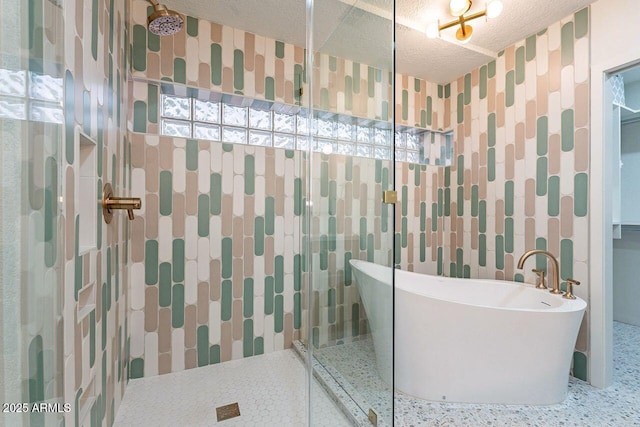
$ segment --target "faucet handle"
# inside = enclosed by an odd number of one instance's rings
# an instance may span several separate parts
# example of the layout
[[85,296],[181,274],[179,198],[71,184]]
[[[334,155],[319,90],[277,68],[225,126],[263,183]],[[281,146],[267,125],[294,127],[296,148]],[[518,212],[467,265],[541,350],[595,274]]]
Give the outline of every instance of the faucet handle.
[[580,282],[575,280],[569,277],[566,281],[567,289],[566,293],[563,294],[563,298],[570,299],[576,299],[576,297],[573,293],[573,285],[580,285]]
[[536,286],[537,289],[547,289],[547,287],[545,283],[545,276],[546,272],[544,270],[536,269],[532,269],[532,272],[536,273],[538,276],[538,282]]

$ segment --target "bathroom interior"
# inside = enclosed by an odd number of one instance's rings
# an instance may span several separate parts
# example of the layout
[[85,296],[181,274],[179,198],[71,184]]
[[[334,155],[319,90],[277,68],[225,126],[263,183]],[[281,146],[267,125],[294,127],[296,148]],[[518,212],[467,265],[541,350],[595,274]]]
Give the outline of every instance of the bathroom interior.
[[640,156],[640,47],[633,29],[640,15],[633,0],[264,0],[165,0],[3,0],[0,30],[0,331],[1,426],[309,425],[322,426],[634,425],[640,421],[640,262],[640,194],[635,186]]

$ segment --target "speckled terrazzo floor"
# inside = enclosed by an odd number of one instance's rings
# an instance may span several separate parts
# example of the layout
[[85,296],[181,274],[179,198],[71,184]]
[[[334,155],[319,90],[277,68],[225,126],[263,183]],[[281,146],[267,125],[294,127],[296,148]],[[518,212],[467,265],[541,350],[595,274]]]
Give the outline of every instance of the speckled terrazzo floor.
[[[562,404],[547,406],[447,404],[426,402],[397,392],[395,399],[395,426],[474,426],[573,426],[606,427],[640,426],[640,327],[614,322],[614,384],[605,390],[597,389],[580,380],[570,378],[567,399]],[[371,406],[379,410],[387,418],[389,405],[389,389],[369,366],[376,366],[371,339],[320,350],[319,359],[343,381],[349,381],[347,387],[357,391],[359,407]]]
[[[131,380],[116,418],[115,427],[213,426],[234,427],[268,426],[279,427],[297,427],[307,425],[306,402],[307,398],[305,366],[293,349],[165,375]],[[315,380],[312,384],[312,401],[311,414],[314,426],[333,427],[351,426],[351,423],[329,398]],[[235,418],[217,422],[215,408],[238,401],[241,415]]]

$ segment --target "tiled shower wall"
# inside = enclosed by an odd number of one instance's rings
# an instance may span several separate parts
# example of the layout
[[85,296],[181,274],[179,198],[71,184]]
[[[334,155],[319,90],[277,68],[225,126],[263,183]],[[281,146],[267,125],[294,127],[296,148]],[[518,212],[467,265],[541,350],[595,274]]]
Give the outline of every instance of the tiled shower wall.
[[[589,45],[588,8],[583,10],[506,49],[498,58],[451,83],[451,98],[444,101],[451,106],[451,119],[455,129],[457,160],[445,177],[444,207],[447,218],[445,273],[504,279],[522,278],[523,273],[516,269],[517,260],[527,249],[547,249],[559,258],[561,279],[573,278],[585,282],[588,277],[588,259],[589,103]],[[574,357],[574,375],[583,379],[587,378],[588,322],[585,314]],[[532,268],[544,268],[547,262],[540,256],[537,261],[527,261],[525,273]],[[588,286],[580,286],[575,293],[588,301]]]
[[[63,6],[65,28],[64,87],[65,130],[61,179],[63,192],[64,274],[64,401],[72,404],[73,410],[65,415],[65,425],[111,425],[127,384],[129,361],[128,351],[129,335],[128,317],[129,247],[129,223],[124,212],[116,212],[112,223],[108,225],[103,222],[100,204],[94,198],[101,198],[103,184],[112,183],[116,196],[128,196],[130,192],[130,146],[126,129],[128,97],[125,84],[130,52],[128,29],[129,0],[65,0]],[[85,172],[80,168],[85,158],[80,153],[80,132],[95,142],[95,194],[85,193]],[[86,219],[79,214],[87,203],[96,203],[96,212]],[[95,244],[81,249],[81,240],[95,232]]]
[[[417,271],[471,277],[492,277],[523,280],[513,263],[525,249],[544,246],[561,257],[563,279],[571,275],[579,280],[586,277],[585,237],[573,231],[587,225],[588,139],[585,111],[588,104],[588,9],[584,10],[505,50],[496,60],[443,87],[406,76],[397,76],[397,123],[455,130],[457,165],[451,168],[437,168],[397,163],[396,184],[401,202],[396,211],[396,264]],[[304,79],[303,53],[295,47],[189,17],[185,34],[156,40],[143,29],[146,5],[138,1],[134,5],[134,51],[146,54],[144,63],[133,64],[133,76],[142,80],[164,80],[276,102],[303,103],[304,99],[295,99],[295,90]],[[318,329],[316,344],[329,344],[364,331],[363,312],[348,274],[341,278],[340,269],[348,270],[345,256],[366,258],[371,238],[375,251],[384,250],[382,222],[370,224],[368,218],[379,211],[375,202],[385,167],[380,161],[315,155],[314,180],[326,180],[328,192],[313,195],[327,206],[326,224],[317,224],[319,236],[326,236],[326,264],[336,268],[337,275],[321,293],[312,321]],[[224,360],[217,354],[248,355],[268,339],[263,335],[244,336],[249,327],[248,303],[240,290],[246,284],[233,284],[235,291],[226,301],[226,320],[218,319],[214,297],[223,302],[218,292],[201,284],[203,303],[197,298],[181,304],[182,289],[176,288],[178,302],[169,299],[179,281],[171,283],[175,248],[165,247],[163,271],[158,265],[158,283],[165,274],[164,303],[153,306],[161,291],[150,290],[151,319],[139,318],[139,330],[149,337],[138,343],[135,375],[163,372]],[[158,85],[137,81],[131,87],[135,107],[129,127],[146,135],[134,135],[141,162],[162,163],[163,142],[174,155],[156,170],[164,175],[165,200],[178,198],[179,207],[187,203],[170,174],[186,169],[189,145],[192,159],[204,157],[190,172],[201,177],[191,179],[201,197],[208,197],[210,204],[224,193],[212,193],[213,173],[230,183],[232,174],[213,169],[213,153],[225,145],[158,137]],[[370,118],[383,118],[386,114],[377,107],[390,97],[380,91],[387,73],[329,56],[317,58],[316,81],[328,82],[326,89],[320,88],[318,108]],[[245,160],[253,155],[254,168],[262,168],[254,154],[264,149],[230,146],[236,167],[232,175],[240,191]],[[160,212],[161,176],[152,174],[159,187],[145,188],[147,196],[156,197],[141,220],[150,214],[170,221],[171,211]],[[586,376],[586,323],[580,333],[574,368],[578,377]],[[361,196],[341,218],[338,208],[351,183],[351,199],[364,183],[367,202]],[[191,328],[169,325],[174,303],[177,310],[191,310]],[[221,344],[222,332],[212,332],[217,324],[235,320],[243,325],[225,326],[230,349]],[[135,287],[147,273],[139,264],[133,291],[138,293],[140,312],[143,290]],[[189,221],[206,223],[206,210],[195,212],[192,205]],[[295,320],[294,301],[283,301],[283,319],[289,312]],[[281,201],[290,208],[300,202],[296,194]],[[254,237],[246,232],[256,220],[249,217],[249,226],[242,225],[244,239]],[[358,98],[365,87],[371,96],[366,103]],[[352,177],[340,175],[350,161]],[[337,229],[335,249],[330,241],[333,226]],[[353,231],[338,237],[340,224]],[[212,250],[206,264],[222,254]],[[253,285],[267,281],[254,274]],[[143,145],[153,153],[150,158],[141,152]],[[215,241],[210,233],[198,238]],[[226,187],[241,199],[236,187]],[[297,226],[291,235],[297,244]],[[265,182],[271,180],[265,165]],[[188,52],[200,52],[195,60]],[[360,85],[351,84],[360,75]],[[333,219],[328,206],[336,209]],[[296,162],[300,153],[291,153]],[[360,209],[366,203],[371,210]],[[165,330],[158,336],[160,324]]]

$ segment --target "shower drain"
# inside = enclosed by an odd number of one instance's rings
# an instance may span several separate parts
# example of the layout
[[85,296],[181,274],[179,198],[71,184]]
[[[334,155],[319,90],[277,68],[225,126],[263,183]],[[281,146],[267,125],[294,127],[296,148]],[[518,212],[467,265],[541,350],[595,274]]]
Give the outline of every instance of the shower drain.
[[216,409],[217,420],[218,422],[233,418],[240,416],[240,412],[238,402],[218,407]]

